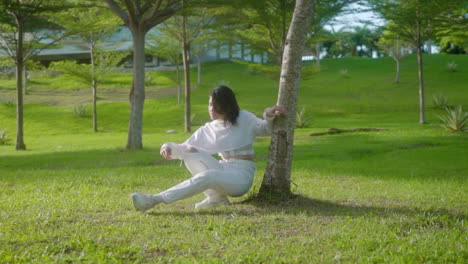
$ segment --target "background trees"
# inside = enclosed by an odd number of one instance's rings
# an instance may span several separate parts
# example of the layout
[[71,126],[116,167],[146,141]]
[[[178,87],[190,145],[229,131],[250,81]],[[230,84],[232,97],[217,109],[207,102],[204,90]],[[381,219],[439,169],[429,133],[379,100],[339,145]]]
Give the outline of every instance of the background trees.
[[[215,18],[211,14],[209,9],[205,7],[192,7],[190,8],[186,7],[181,14],[173,17],[160,26],[158,29],[167,40],[170,41],[178,46],[181,52],[184,69],[185,96],[184,127],[185,132],[191,132],[191,111],[190,92],[191,88],[190,79],[190,68],[189,64],[190,58],[190,52],[192,48],[192,44],[204,33],[210,30],[208,28]],[[176,58],[174,53],[170,57]],[[200,41],[198,45],[204,45]]]
[[388,22],[392,22],[387,25],[387,30],[396,34],[403,40],[411,44],[416,48],[418,69],[419,91],[419,123],[423,125],[426,121],[425,117],[424,76],[422,51],[423,42],[433,36],[435,25],[447,20],[448,17],[444,15],[463,6],[462,1],[456,0],[451,1],[439,0],[411,0],[407,1],[399,0],[394,1],[368,0],[375,11],[382,15]]
[[[286,36],[294,9],[295,1],[287,0],[263,0],[261,1],[240,1],[235,8],[239,8],[242,12],[240,21],[244,25],[241,29],[237,30],[239,37],[253,49],[267,51],[270,56],[270,62],[281,65]],[[343,12],[345,7],[357,0],[320,0],[315,3],[315,11],[312,18],[312,21],[308,29],[308,40],[318,38],[318,34],[325,24],[331,21],[334,17]]]
[[155,26],[163,22],[182,9],[181,1],[177,0],[165,0],[153,1],[149,0],[141,1],[111,0],[105,0],[110,9],[123,21],[124,25],[130,29],[133,39],[133,82],[130,94],[130,113],[128,135],[126,149],[141,149],[143,146],[142,140],[143,118],[143,111],[145,96],[144,82],[145,78],[145,39],[147,32]]
[[26,146],[24,142],[23,105],[23,70],[25,63],[42,50],[53,44],[66,36],[66,32],[61,32],[60,37],[55,34],[59,26],[51,21],[54,13],[65,10],[74,6],[69,4],[54,0],[28,0],[20,1],[0,0],[0,27],[1,31],[0,38],[0,46],[10,58],[15,65],[16,70],[17,92],[17,113],[16,150],[25,150]]
[[53,64],[52,69],[63,72],[85,85],[90,85],[92,89],[93,121],[93,128],[94,132],[98,132],[97,101],[97,90],[98,86],[106,74],[110,73],[114,68],[127,54],[123,51],[118,55],[114,53],[104,51],[104,45],[103,41],[116,31],[120,21],[108,10],[96,7],[87,7],[83,8],[77,8],[70,10],[65,14],[56,17],[65,28],[72,32],[79,32],[75,37],[81,42],[76,46],[82,46],[90,51],[90,64],[80,64],[70,61],[65,61]]
[[181,98],[181,88],[180,65],[182,61],[181,51],[182,52],[181,46],[179,41],[170,35],[163,31],[159,31],[159,34],[150,34],[149,37],[147,50],[149,54],[162,58],[168,61],[175,66],[176,71],[177,93],[177,104],[180,104]]
[[400,78],[400,65],[401,59],[407,55],[410,51],[411,45],[401,40],[399,36],[392,33],[393,32],[384,31],[384,33],[381,37],[377,43],[377,45],[384,53],[389,55],[395,60],[396,64],[396,70],[394,82],[399,84]]
[[468,53],[468,15],[468,8],[466,5],[463,7],[461,7],[448,12],[443,15],[446,19],[441,21],[435,28],[435,35],[436,39],[441,47],[441,51],[447,53],[459,54]]

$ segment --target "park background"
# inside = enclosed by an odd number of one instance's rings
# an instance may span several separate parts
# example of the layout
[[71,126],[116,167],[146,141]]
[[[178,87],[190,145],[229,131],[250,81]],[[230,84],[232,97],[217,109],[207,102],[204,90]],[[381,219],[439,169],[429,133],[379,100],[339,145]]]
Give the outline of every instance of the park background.
[[[127,97],[132,78],[129,72],[113,72],[106,76],[98,91],[99,132],[93,132],[90,99],[91,89],[67,75],[53,74],[43,69],[32,71],[24,104],[26,151],[15,151],[13,137],[16,125],[15,80],[2,76],[0,84],[0,130],[4,132],[5,144],[0,144],[0,263],[156,263],[374,263],[391,262],[414,263],[464,263],[468,257],[466,217],[467,209],[468,139],[462,131],[454,132],[444,127],[441,118],[460,106],[467,108],[468,59],[465,54],[424,54],[426,94],[426,124],[419,124],[417,64],[415,53],[402,57],[400,81],[395,83],[395,61],[390,57],[353,56],[345,52],[339,56],[323,58],[318,67],[315,60],[305,62],[298,98],[298,126],[295,132],[292,188],[294,199],[268,201],[255,199],[265,170],[270,138],[258,138],[255,144],[257,170],[253,189],[243,197],[231,199],[232,205],[196,212],[192,206],[204,196],[200,195],[166,206],[160,206],[144,214],[134,211],[129,195],[136,191],[157,193],[189,177],[189,173],[175,161],[165,161],[159,155],[159,147],[166,141],[181,142],[191,134],[184,131],[184,104],[178,102],[176,73],[172,70],[148,71],[143,122],[143,150],[125,150],[129,112]],[[260,67],[255,63],[226,58],[220,61],[204,62],[201,68],[202,83],[192,78],[192,125],[194,129],[209,121],[207,106],[209,92],[218,85],[223,84],[233,88],[242,108],[261,116],[265,107],[277,103],[278,82],[270,67]],[[347,129],[362,128],[382,128],[382,131],[362,131],[316,136],[315,133],[327,132],[331,128]],[[191,75],[196,77],[198,68],[192,66]]]

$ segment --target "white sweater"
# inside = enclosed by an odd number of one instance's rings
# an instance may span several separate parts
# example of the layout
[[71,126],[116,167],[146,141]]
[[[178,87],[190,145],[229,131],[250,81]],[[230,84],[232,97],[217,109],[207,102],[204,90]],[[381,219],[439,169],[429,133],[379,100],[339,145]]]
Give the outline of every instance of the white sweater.
[[259,118],[247,111],[241,109],[235,126],[221,120],[215,120],[207,123],[194,132],[192,136],[183,143],[180,146],[186,149],[193,147],[212,154],[218,153],[223,158],[241,155],[250,155],[255,153],[252,144],[257,136],[263,136],[270,135],[274,117],[268,117],[265,112],[263,116],[265,120]]

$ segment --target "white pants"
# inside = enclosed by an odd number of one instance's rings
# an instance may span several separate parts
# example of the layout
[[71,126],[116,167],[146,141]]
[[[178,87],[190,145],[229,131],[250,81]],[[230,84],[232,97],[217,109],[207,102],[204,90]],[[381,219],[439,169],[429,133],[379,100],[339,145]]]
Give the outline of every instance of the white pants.
[[173,153],[175,152],[182,153],[181,157],[175,157],[183,160],[186,166],[191,173],[193,177],[167,190],[160,193],[165,203],[168,204],[172,202],[190,197],[199,193],[204,192],[208,199],[212,201],[216,201],[225,199],[229,196],[238,197],[248,192],[252,185],[256,167],[253,161],[235,159],[223,160],[219,161],[207,153],[199,150],[196,152],[185,152],[176,144],[169,143]]

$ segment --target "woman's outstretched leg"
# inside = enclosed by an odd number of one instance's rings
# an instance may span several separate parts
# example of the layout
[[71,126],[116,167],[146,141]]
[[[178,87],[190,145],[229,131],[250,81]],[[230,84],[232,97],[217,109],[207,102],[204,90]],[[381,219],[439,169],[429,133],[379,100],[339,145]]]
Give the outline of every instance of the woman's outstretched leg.
[[[223,171],[223,167],[218,160],[213,157],[209,154],[203,151],[201,151],[195,148],[189,148],[188,151],[184,151],[179,145],[172,143],[165,143],[170,146],[174,154],[174,158],[180,159],[184,161],[185,165],[190,172],[194,176],[200,173],[211,169]],[[220,204],[230,203],[226,195],[213,189],[209,189],[204,191],[205,196],[206,194],[206,199],[201,202],[196,204],[195,208],[204,208],[209,207]]]
[[215,182],[215,178],[216,172],[207,172],[211,170],[221,172],[223,168],[219,161],[207,153],[190,147],[189,151],[186,151],[177,144],[173,143],[165,143],[172,149],[172,158],[183,160],[187,168],[194,177],[183,182],[175,186],[160,194],[154,195],[139,193],[135,193],[131,195],[135,208],[140,211],[145,211],[150,209],[159,203],[163,202],[167,204],[177,200],[183,199],[194,195],[204,191],[207,198],[202,202],[197,204],[196,208],[207,207],[207,205],[226,203],[229,202],[226,195],[213,189],[206,189]]

